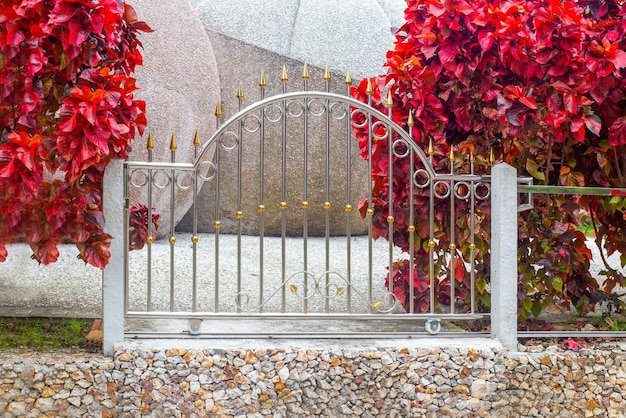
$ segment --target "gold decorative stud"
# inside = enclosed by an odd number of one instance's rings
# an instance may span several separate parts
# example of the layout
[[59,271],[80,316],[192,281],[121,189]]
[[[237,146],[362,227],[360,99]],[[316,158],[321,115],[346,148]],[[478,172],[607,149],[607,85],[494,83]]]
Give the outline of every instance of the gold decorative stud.
[[345,206],[346,213],[347,212],[351,212],[353,210],[352,206],[348,204],[348,205]]
[[410,233],[414,233],[415,231],[415,226],[411,225],[409,226],[408,227],[408,232]]
[[280,209],[286,209],[287,207],[287,203],[283,201],[284,202],[280,202]]
[[469,245],[469,249],[473,251],[476,249],[476,245],[473,243]]
[[456,250],[456,245],[453,243],[449,245],[449,250],[452,251]]
[[307,209],[309,207],[309,203],[307,201],[303,201],[302,203],[302,207],[303,209]]
[[262,213],[265,211],[265,205],[260,205],[258,206],[258,210],[261,214]]
[[387,219],[388,223],[393,223],[394,221],[394,217],[392,216],[388,216]]
[[428,247],[432,249],[433,248],[435,248],[436,244],[433,240],[429,240],[428,245]]
[[330,209],[331,207],[331,203],[329,202],[324,202],[324,208],[326,209]]
[[368,208],[366,212],[368,216],[373,216],[374,212],[375,211],[371,208]]
[[154,239],[153,238],[152,236],[148,236],[146,240],[147,244],[152,244]]
[[241,219],[243,216],[243,215],[242,211],[237,211],[236,213],[236,217],[237,219]]
[[191,242],[195,244],[198,243],[199,239],[199,237],[195,235],[194,234],[191,238]]
[[176,238],[174,236],[170,236],[169,240],[170,244],[175,244],[176,242]]
[[214,223],[214,227],[215,229],[219,229],[221,225],[221,222],[219,221],[215,221]]

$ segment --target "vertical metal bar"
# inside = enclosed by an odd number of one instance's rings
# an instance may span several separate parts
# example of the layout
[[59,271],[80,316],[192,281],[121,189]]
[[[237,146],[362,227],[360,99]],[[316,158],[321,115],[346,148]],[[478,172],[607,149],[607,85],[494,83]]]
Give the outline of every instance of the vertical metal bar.
[[[304,138],[303,151],[303,201],[302,205],[303,211],[303,262],[304,276],[303,278],[304,294],[303,305],[304,313],[308,313],[308,204],[308,107],[309,101],[305,97],[303,104],[304,104],[303,115],[303,134]],[[303,70],[303,87],[304,91],[308,91],[308,84],[309,76],[307,64],[305,62]]]
[[124,262],[124,286],[126,290],[124,297],[124,313],[125,317],[129,310],[129,250],[129,196],[129,186],[128,184],[130,180],[128,174],[128,169],[125,163],[123,165],[123,171],[122,175],[123,181],[124,211],[123,228],[123,242],[124,248],[123,252]]
[[[192,235],[191,239],[192,243],[192,311],[197,312],[197,253],[198,231],[197,222],[198,210],[197,206],[198,184],[198,169],[195,169],[193,173],[193,193],[192,210],[193,212]],[[197,159],[198,150],[201,144],[198,130],[197,129],[194,138],[194,163]]]
[[[429,249],[429,272],[430,284],[429,291],[430,313],[435,314],[435,282],[436,280],[435,275],[434,262],[435,244],[436,246],[434,235],[434,217],[435,181],[434,177],[430,179],[429,215],[429,241],[428,245]],[[430,138],[428,151],[429,157],[429,165],[433,166],[434,147]]]
[[[221,225],[220,220],[220,156],[221,142],[222,138],[217,138],[215,156],[215,176],[216,180],[215,191],[215,199],[214,234],[215,243],[214,248],[215,254],[214,256],[215,262],[214,305],[214,312],[218,313],[220,311],[219,304],[219,249],[220,227]],[[216,127],[219,128],[221,124],[222,115],[221,102],[218,101],[215,112],[216,120]]]
[[[372,139],[372,117],[369,111],[367,115],[368,137],[368,170],[369,174],[368,187],[368,207],[367,211],[368,227],[368,311],[372,313],[373,291],[373,263],[372,259],[373,255],[373,216],[374,212],[373,207],[373,200],[372,196],[373,192],[372,175],[373,170],[372,159]],[[373,89],[370,78],[368,82],[366,90],[368,97],[368,106],[372,107],[372,99]]]
[[[351,148],[352,131],[351,127],[350,106],[346,104],[346,164],[347,168],[346,177],[346,231],[346,256],[347,278],[348,282],[347,291],[347,312],[352,313],[352,292],[351,269],[351,244],[352,222],[351,214],[352,210],[351,199],[351,177],[352,171]],[[350,72],[348,69],[346,76],[345,85],[346,83],[346,96],[350,97],[350,91],[352,83]]]
[[[259,281],[259,312],[263,312],[264,277],[264,213],[265,209],[264,202],[264,163],[265,141],[265,111],[262,107],[260,111],[260,153],[259,158],[260,170],[259,187],[260,185],[259,194],[260,201],[259,206],[259,265],[260,272]],[[261,72],[260,91],[261,100],[265,99],[265,90],[266,84],[264,71]]]
[[[152,169],[148,169],[148,185],[147,208],[148,213],[147,238],[146,240],[147,246],[147,311],[152,311],[152,247],[153,237],[152,227],[153,229],[152,220],[152,202],[153,180],[153,174]],[[148,136],[147,151],[148,149],[148,162],[152,162],[153,156],[153,152],[154,144],[151,132]]]
[[[238,142],[237,146],[238,153],[237,162],[237,211],[236,215],[237,219],[237,295],[241,295],[241,260],[242,218],[242,211],[241,207],[242,197],[242,179],[243,157],[243,119],[239,119],[238,124]],[[237,95],[238,103],[238,109],[240,112],[243,108],[243,100],[244,98],[242,84],[240,83]],[[237,308],[238,314],[241,310],[239,304]]]
[[[455,270],[456,255],[455,232],[455,190],[454,192],[455,183],[453,179],[450,182],[450,245],[449,245],[451,264],[449,276],[450,278],[450,313],[455,314],[455,290],[456,285]],[[450,149],[450,174],[454,174],[455,157],[453,145]]]
[[[414,219],[414,205],[415,201],[414,190],[414,175],[415,171],[414,162],[414,153],[412,147],[409,147],[410,170],[409,185],[409,214],[409,225],[408,229],[409,233],[409,287],[410,309],[409,311],[412,315],[415,311],[415,296],[414,291],[416,278],[415,273],[414,260],[415,256],[414,241],[415,230]],[[413,139],[413,131],[414,123],[412,110],[409,110],[409,115],[407,124],[410,138]]]
[[[282,122],[281,145],[282,152],[281,171],[281,186],[282,184],[280,210],[281,208],[281,296],[281,312],[286,313],[286,288],[285,284],[286,274],[286,212],[287,208],[286,195],[286,181],[287,159],[286,139],[287,125],[287,105],[285,101],[282,101]],[[284,64],[281,77],[283,95],[287,92],[287,84],[288,78],[286,68]]]
[[[394,143],[392,126],[388,124],[387,128],[388,154],[388,205],[389,205],[387,222],[388,220],[388,260],[389,264],[388,278],[390,297],[390,303],[395,303],[395,300],[393,296],[394,287],[393,280],[393,250],[394,228],[394,212],[393,207],[394,203],[393,186],[394,181],[393,176],[394,172],[393,167]],[[393,101],[391,92],[388,92],[387,100],[388,114],[388,118],[392,121],[392,115]]]
[[[475,283],[475,247],[476,249],[475,240],[475,183],[473,180],[470,184],[470,235],[470,247],[469,245],[470,253],[470,284],[471,314],[475,313],[476,306]],[[474,167],[475,161],[474,154],[470,153],[470,174],[474,176]]]
[[[170,221],[170,239],[169,237],[170,246],[170,312],[174,312],[175,302],[175,245],[176,241],[175,234],[175,219],[174,215],[175,211],[175,198],[176,176],[175,170],[171,170],[170,175]],[[177,146],[175,137],[173,133],[170,146],[171,154],[171,162],[176,163],[176,152]]]
[[[330,125],[330,100],[327,100],[325,104],[326,108],[325,117],[325,173],[325,201],[324,205],[325,211],[325,287],[325,313],[329,312],[330,295],[329,280],[330,260],[330,210],[331,206],[330,199]],[[330,79],[331,81],[328,65],[326,65],[324,77],[325,87],[325,92],[330,92]]]

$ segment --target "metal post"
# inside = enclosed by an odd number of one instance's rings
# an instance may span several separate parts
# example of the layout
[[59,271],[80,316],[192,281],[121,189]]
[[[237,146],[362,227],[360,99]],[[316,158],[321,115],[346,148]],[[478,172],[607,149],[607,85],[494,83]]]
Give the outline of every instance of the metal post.
[[492,338],[498,339],[507,350],[517,351],[517,228],[517,170],[504,162],[493,167],[492,174],[491,209],[492,214],[491,225],[491,251],[492,255],[491,266],[491,332]]
[[124,318],[125,314],[124,303],[125,288],[124,225],[125,207],[123,187],[126,181],[123,175],[123,161],[119,159],[113,159],[105,171],[103,182],[103,211],[106,222],[104,230],[113,237],[109,250],[110,254],[109,263],[103,271],[102,295],[103,307],[103,353],[108,356],[113,356],[115,344],[124,342]]

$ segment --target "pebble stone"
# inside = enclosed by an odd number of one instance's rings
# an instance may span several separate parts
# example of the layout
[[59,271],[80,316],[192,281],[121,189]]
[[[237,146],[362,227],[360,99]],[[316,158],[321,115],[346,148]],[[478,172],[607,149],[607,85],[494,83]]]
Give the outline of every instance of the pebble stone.
[[564,352],[557,347],[528,346],[517,352],[488,349],[447,348],[403,348],[360,351],[353,349],[313,349],[288,347],[268,349],[208,350],[176,348],[149,351],[119,346],[113,359],[96,354],[51,352],[41,353],[0,352],[0,417],[65,417],[82,416],[123,417],[231,417],[235,418],[320,416],[325,417],[357,416],[362,417],[621,417],[626,416],[626,356],[622,346],[612,346]]

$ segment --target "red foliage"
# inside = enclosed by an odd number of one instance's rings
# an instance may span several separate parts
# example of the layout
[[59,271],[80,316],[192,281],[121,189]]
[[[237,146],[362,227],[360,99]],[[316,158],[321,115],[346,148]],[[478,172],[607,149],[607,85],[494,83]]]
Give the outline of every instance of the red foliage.
[[34,258],[44,265],[56,261],[58,254],[56,245],[66,239],[76,243],[83,261],[102,269],[109,259],[108,247],[112,237],[103,232],[103,219],[101,210],[103,171],[112,158],[124,158],[128,147],[136,132],[143,133],[146,123],[144,101],[134,100],[135,80],[130,75],[141,62],[137,32],[151,30],[142,22],[138,22],[134,9],[118,0],[81,1],[73,0],[7,0],[0,3],[0,262],[6,258],[5,243],[24,238],[31,246]]
[[[392,94],[394,121],[405,127],[409,111],[415,116],[414,141],[424,149],[433,141],[435,155],[447,156],[451,146],[476,153],[476,172],[488,170],[485,156],[493,149],[502,160],[517,167],[521,175],[531,175],[542,184],[626,187],[626,4],[615,0],[475,0],[409,0],[405,14],[406,23],[397,30],[395,48],[387,53],[388,74],[373,80],[373,103],[381,109],[386,105],[380,98]],[[534,210],[523,214],[520,220],[520,315],[523,319],[549,306],[567,308],[573,303],[582,312],[592,308],[589,302],[600,293],[599,285],[588,273],[591,254],[576,227],[582,208],[591,215],[599,243],[608,254],[618,251],[626,255],[626,204],[620,197],[567,199],[562,196],[536,197]],[[374,221],[375,235],[386,237],[388,224],[375,222],[386,217],[388,156],[385,140],[372,144]],[[625,281],[619,271],[607,265],[604,292],[610,292],[612,287]],[[477,254],[477,268],[488,274],[488,246]],[[394,183],[394,212],[407,207]],[[368,145],[363,131],[357,131],[362,155],[368,159]],[[353,96],[365,100],[364,84],[353,90]],[[467,222],[457,222],[457,235],[468,227]],[[416,215],[425,214],[425,206],[416,202]],[[416,224],[416,232],[422,244],[426,236]],[[438,208],[436,225],[446,225]],[[406,175],[407,167],[400,165],[393,170]],[[463,161],[457,156],[457,173],[463,169]],[[415,261],[418,266],[423,256],[419,249]],[[402,175],[395,173],[394,181],[402,182]],[[486,220],[479,229],[487,233]],[[458,255],[468,260],[463,250]],[[484,207],[481,216],[489,216]],[[482,239],[488,245],[488,233]]]

